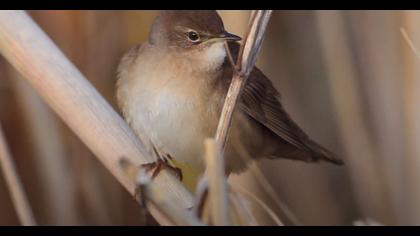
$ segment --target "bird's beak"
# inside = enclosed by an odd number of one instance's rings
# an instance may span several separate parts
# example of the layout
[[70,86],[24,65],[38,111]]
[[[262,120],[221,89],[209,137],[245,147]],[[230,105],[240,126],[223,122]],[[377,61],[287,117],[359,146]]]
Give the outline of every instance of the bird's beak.
[[228,41],[240,41],[241,39],[242,38],[238,36],[230,33],[226,31],[224,31],[218,38]]
[[222,34],[218,35],[211,36],[206,42],[209,43],[219,42],[228,41],[240,41],[241,39],[242,38],[238,36],[230,33],[226,31],[225,30]]

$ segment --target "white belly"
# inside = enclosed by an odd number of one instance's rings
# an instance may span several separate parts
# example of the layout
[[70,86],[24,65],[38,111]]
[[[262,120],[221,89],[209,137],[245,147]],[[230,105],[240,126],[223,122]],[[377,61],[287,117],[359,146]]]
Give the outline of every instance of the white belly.
[[163,154],[169,154],[178,161],[186,163],[196,168],[204,168],[203,157],[203,145],[204,139],[212,134],[206,132],[206,127],[203,127],[202,116],[199,110],[199,106],[194,99],[182,96],[177,96],[167,88],[161,88],[158,92],[154,92],[143,89],[132,98],[125,110],[127,119],[137,134],[142,138],[144,142],[150,142]]

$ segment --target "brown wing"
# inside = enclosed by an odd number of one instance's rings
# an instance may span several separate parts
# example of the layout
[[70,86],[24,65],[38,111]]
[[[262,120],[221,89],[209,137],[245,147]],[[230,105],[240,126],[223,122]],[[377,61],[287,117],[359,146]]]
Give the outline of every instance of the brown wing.
[[[279,93],[274,87],[271,82],[258,68],[254,67],[254,68],[249,77],[245,86],[240,100],[238,106],[242,110],[256,121],[261,124],[271,132],[281,139],[281,143],[285,142],[293,147],[291,153],[294,153],[292,157],[282,156],[287,158],[298,159],[309,161],[317,161],[321,159],[332,162],[336,164],[342,164],[342,161],[334,157],[334,155],[310,139],[290,117],[286,112],[279,101],[280,97]],[[238,52],[239,44],[230,44],[232,55],[236,58]],[[274,157],[277,153],[273,153]]]

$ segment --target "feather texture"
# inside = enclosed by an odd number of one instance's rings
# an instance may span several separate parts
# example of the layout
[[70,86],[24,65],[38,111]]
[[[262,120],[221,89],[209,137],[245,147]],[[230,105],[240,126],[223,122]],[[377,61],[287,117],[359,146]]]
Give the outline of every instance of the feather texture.
[[[306,134],[290,117],[284,109],[280,102],[280,95],[271,82],[257,67],[254,67],[244,87],[239,104],[239,108],[251,117],[257,122],[267,129],[266,131],[271,132],[281,145],[279,145],[280,150],[274,150],[269,157],[274,158],[279,157],[309,161],[325,160],[337,164],[344,164],[335,155],[312,140]],[[236,60],[239,49],[239,44],[233,41],[229,46],[232,56]],[[232,69],[230,68],[225,73],[232,73]]]

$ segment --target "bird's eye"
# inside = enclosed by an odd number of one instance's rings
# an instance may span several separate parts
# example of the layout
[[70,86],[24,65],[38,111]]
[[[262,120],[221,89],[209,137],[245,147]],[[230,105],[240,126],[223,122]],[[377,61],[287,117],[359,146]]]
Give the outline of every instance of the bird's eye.
[[198,33],[194,31],[189,31],[188,33],[188,37],[190,41],[194,42],[198,42],[200,39],[200,37]]

